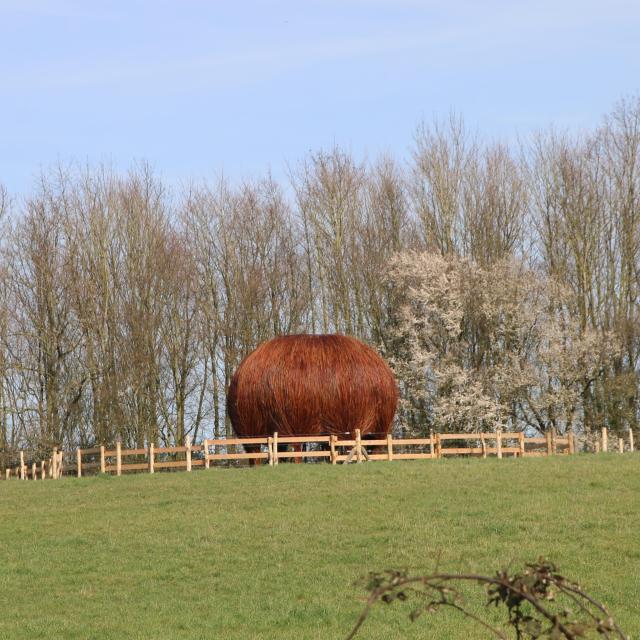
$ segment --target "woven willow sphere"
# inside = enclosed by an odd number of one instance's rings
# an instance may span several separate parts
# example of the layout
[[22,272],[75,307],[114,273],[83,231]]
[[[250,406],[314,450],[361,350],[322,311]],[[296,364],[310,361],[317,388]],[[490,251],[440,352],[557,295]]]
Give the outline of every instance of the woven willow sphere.
[[227,408],[234,431],[240,437],[261,437],[277,432],[282,436],[331,435],[353,437],[357,428],[364,435],[368,434],[383,437],[390,431],[398,400],[397,384],[391,369],[374,350],[355,338],[341,335],[289,335],[275,338],[264,343],[243,360],[232,379],[227,396]]

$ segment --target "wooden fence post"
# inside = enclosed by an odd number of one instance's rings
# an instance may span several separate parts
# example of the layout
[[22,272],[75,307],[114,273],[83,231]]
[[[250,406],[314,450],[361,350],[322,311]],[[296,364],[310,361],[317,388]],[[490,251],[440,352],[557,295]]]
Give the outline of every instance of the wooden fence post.
[[41,479],[44,480],[46,479],[46,475],[45,462],[43,459],[40,464],[41,468]]
[[76,452],[76,456],[77,476],[78,478],[82,477],[82,451],[79,447]]
[[11,470],[10,468],[6,468],[5,470],[5,474],[6,480],[9,480],[11,475]]
[[24,452],[20,450],[20,479],[23,480],[25,479],[25,469],[24,456]]
[[480,437],[482,453],[482,457],[485,458],[487,457],[487,451],[486,442],[485,438],[484,433],[480,433]]
[[274,466],[278,465],[279,458],[278,455],[278,432],[276,431],[273,435],[273,444],[272,442],[273,450],[273,458]]
[[430,449],[430,453],[432,460],[435,456],[434,447],[434,442],[435,438],[433,430],[430,430],[430,444],[429,442]]
[[102,444],[100,447],[100,472],[102,473],[106,473],[105,449],[106,448]]
[[524,432],[520,432],[518,436],[519,442],[519,456],[524,458],[525,454],[525,439]]
[[121,446],[121,442],[119,439],[116,443],[116,474],[117,476],[121,476],[122,470],[122,465]]
[[336,465],[337,463],[337,454],[336,445],[337,437],[335,434],[330,436],[330,447],[331,461],[332,465]]
[[57,449],[55,446],[53,449],[51,461],[51,478],[53,479],[57,479],[57,466],[58,462]]
[[355,430],[356,438],[355,436],[356,444],[356,457],[357,463],[362,463],[361,435],[360,429]]
[[551,432],[552,453],[555,455],[557,454],[557,435],[555,427],[552,427]]
[[268,465],[273,467],[273,437],[268,435],[267,439],[268,459]]
[[619,453],[623,453],[624,451],[624,441],[622,437],[618,438],[618,443]]
[[186,435],[186,444],[185,442],[186,450],[186,469],[189,473],[192,469],[191,442],[191,437]]
[[154,443],[150,441],[148,450],[149,460],[149,473],[152,474],[154,473],[155,451]]
[[633,431],[630,427],[629,430],[629,449],[632,453],[634,450],[634,438]]
[[442,453],[442,449],[441,444],[440,433],[436,433],[435,436],[436,441],[435,444],[435,448],[436,458],[440,460]]
[[546,451],[548,456],[553,454],[552,453],[552,452],[551,431],[547,430],[545,433],[546,445]]
[[568,453],[571,455],[575,453],[575,444],[574,437],[575,435],[572,430],[571,430],[567,432],[568,448]]
[[391,434],[387,434],[387,457],[388,461],[392,461],[393,459],[393,439]]
[[604,453],[608,452],[608,431],[606,427],[602,427],[602,445],[601,449]]
[[203,441],[203,445],[204,463],[205,469],[209,469],[210,465],[210,462],[208,456],[209,439],[204,439]]
[[61,450],[58,454],[58,459],[59,457],[57,470],[58,474],[58,479],[59,479],[63,476],[64,470],[64,452]]
[[496,445],[497,457],[502,460],[502,432],[500,428],[499,427],[496,431]]
[[37,464],[36,462],[32,462],[32,479],[35,480],[37,479]]

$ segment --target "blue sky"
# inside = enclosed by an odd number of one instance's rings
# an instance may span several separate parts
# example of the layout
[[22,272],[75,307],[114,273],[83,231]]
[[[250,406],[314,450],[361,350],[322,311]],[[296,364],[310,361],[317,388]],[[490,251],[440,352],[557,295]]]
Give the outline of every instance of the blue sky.
[[552,122],[560,128],[578,130],[594,126],[619,98],[640,93],[640,0],[438,1],[397,0],[247,1],[204,2],[194,1],[0,0],[0,180],[16,195],[29,190],[38,171],[59,161],[108,162],[123,170],[136,160],[146,159],[172,184],[224,173],[235,179],[260,175],[269,169],[279,178],[309,151],[340,144],[359,157],[373,157],[384,150],[406,158],[417,123],[456,111],[485,138],[512,141]]

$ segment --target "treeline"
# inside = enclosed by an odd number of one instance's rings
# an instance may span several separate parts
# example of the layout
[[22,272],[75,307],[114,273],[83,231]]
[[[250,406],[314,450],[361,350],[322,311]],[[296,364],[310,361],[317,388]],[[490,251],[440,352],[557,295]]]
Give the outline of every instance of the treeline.
[[121,439],[130,447],[226,433],[225,391],[238,362],[260,342],[280,333],[339,332],[359,336],[377,347],[397,370],[403,399],[397,429],[409,431],[492,428],[592,431],[603,425],[622,433],[638,420],[640,229],[640,100],[621,102],[595,130],[574,136],[546,130],[520,149],[477,140],[457,118],[418,129],[408,161],[385,157],[361,163],[339,148],[311,154],[294,168],[286,185],[269,178],[236,184],[220,179],[171,193],[147,165],[137,166],[124,176],[107,168],[59,168],[42,176],[29,196],[17,199],[0,189],[0,449],[87,445]]

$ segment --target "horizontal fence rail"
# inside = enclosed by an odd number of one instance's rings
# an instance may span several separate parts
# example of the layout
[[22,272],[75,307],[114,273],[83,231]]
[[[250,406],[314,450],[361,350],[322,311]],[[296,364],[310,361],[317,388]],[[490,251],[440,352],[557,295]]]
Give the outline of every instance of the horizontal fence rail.
[[[223,462],[234,464],[247,460],[252,464],[264,462],[271,466],[277,466],[281,460],[300,462],[304,459],[323,460],[332,464],[384,460],[440,459],[448,456],[505,457],[528,457],[573,454],[578,450],[576,437],[573,433],[560,438],[552,429],[542,437],[526,437],[523,432],[461,433],[430,433],[429,438],[394,438],[390,435],[382,439],[362,438],[358,429],[353,439],[342,439],[337,436],[280,436],[277,432],[268,437],[244,438],[206,439],[200,445],[192,444],[188,438],[183,446],[157,447],[152,444],[144,448],[123,449],[120,442],[107,449],[104,445],[67,452],[54,448],[50,457],[45,460],[28,460],[23,451],[19,452],[18,465],[5,467],[0,479],[57,479],[65,475],[81,476],[99,473],[120,475],[130,472],[143,472],[154,473],[158,470],[180,470],[191,471],[195,468],[207,469]],[[610,451],[607,428],[603,428],[593,447],[594,453]],[[628,442],[619,437],[615,449],[620,452],[634,451],[633,431],[629,431]]]

